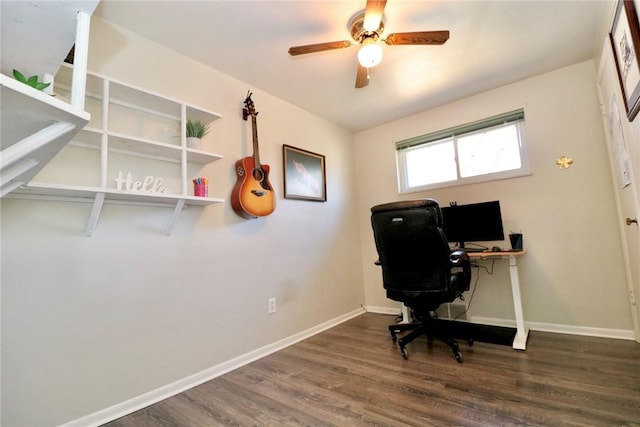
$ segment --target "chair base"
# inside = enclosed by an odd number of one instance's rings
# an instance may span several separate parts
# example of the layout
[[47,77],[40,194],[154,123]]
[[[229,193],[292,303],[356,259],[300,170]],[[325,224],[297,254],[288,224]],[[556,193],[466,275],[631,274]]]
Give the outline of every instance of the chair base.
[[[406,345],[422,335],[426,335],[431,342],[434,333],[437,338],[445,343],[452,349],[455,359],[462,364],[462,358],[457,341],[453,337],[443,333],[433,326],[433,319],[429,313],[421,322],[401,323],[390,325],[388,327],[393,342],[398,343],[402,357],[407,360],[408,356]],[[408,332],[408,333],[398,339],[397,334],[401,332]],[[469,340],[471,345],[472,340]]]

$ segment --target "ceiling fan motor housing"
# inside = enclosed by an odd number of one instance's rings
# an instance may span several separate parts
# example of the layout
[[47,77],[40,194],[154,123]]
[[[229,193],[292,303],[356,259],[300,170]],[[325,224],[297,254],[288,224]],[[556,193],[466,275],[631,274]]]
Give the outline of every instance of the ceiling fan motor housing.
[[350,26],[350,32],[353,39],[358,43],[362,44],[366,39],[373,38],[376,42],[384,30],[384,24],[381,19],[379,26],[376,30],[372,31],[367,31],[363,26],[365,13],[361,12],[354,17],[351,21]]

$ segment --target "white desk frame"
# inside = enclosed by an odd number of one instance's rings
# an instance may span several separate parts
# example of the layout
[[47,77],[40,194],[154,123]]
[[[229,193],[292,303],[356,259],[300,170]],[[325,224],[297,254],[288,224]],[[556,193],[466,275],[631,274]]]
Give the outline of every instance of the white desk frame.
[[503,259],[508,259],[509,263],[509,268],[513,299],[517,332],[513,342],[513,348],[519,350],[526,350],[526,346],[529,330],[525,325],[524,321],[521,296],[518,271],[517,262],[517,258],[522,256],[526,253],[526,249],[520,251],[486,252],[467,252],[471,260],[498,258]]

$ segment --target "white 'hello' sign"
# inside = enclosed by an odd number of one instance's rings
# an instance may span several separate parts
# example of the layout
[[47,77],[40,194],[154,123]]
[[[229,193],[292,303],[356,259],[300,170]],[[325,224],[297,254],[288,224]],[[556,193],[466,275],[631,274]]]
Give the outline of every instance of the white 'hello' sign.
[[145,193],[154,194],[162,194],[167,193],[167,188],[162,187],[163,179],[159,177],[147,176],[141,181],[134,181],[131,172],[127,172],[124,176],[122,171],[119,171],[117,176],[115,179],[117,191],[124,191]]

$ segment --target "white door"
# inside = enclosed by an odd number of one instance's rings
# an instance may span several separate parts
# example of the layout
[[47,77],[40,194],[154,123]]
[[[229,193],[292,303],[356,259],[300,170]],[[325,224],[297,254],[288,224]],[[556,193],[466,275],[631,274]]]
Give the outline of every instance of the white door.
[[[626,268],[627,284],[632,312],[632,317],[636,341],[640,343],[640,228],[638,224],[640,209],[639,195],[636,178],[640,172],[637,168],[634,175],[634,166],[639,167],[640,159],[633,159],[633,153],[640,153],[639,141],[632,138],[629,123],[626,116],[615,66],[608,41],[606,40],[598,74],[598,83],[600,99],[604,116],[605,132],[608,143],[608,149],[614,181],[615,193]],[[635,119],[640,120],[640,115]]]
[[633,183],[620,191],[621,220],[623,221],[624,233],[624,242],[627,246],[626,254],[628,257],[627,264],[629,268],[629,293],[632,306],[632,313],[634,322],[635,338],[637,342],[640,342],[640,234],[638,222],[640,218],[638,214],[637,197],[634,204],[633,195],[635,188]]

